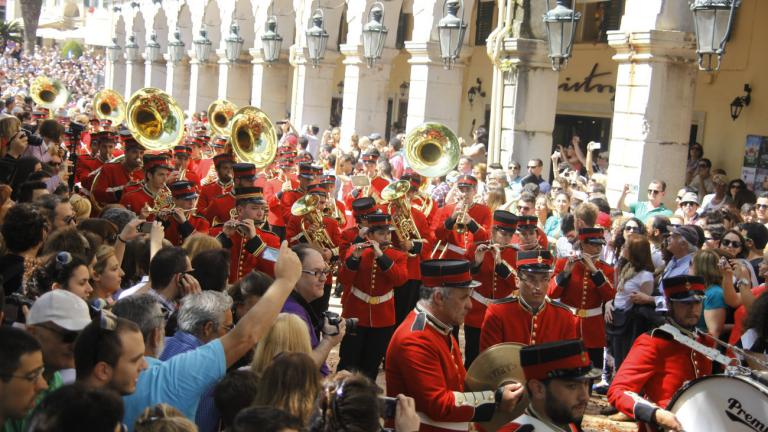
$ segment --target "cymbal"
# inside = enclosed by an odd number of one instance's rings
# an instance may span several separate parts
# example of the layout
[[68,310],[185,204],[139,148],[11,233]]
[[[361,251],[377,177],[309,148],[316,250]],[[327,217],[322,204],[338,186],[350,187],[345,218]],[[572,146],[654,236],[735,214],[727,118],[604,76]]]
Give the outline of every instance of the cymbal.
[[[520,364],[520,350],[525,346],[517,343],[501,343],[493,346],[482,353],[475,359],[467,372],[465,383],[466,389],[470,391],[479,391],[494,390],[504,384],[515,382],[525,385],[525,378],[523,370]],[[478,423],[487,431],[494,431],[523,414],[530,402],[526,392],[511,414],[495,412],[493,418],[488,422]]]

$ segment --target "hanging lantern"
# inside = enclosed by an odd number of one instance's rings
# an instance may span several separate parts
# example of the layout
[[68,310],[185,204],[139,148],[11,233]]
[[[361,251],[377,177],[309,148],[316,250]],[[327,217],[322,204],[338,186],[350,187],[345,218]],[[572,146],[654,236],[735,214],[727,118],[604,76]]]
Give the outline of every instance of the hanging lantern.
[[572,49],[576,28],[581,17],[580,13],[569,8],[566,4],[566,0],[556,0],[556,5],[543,16],[544,23],[547,30],[548,55],[552,63],[553,70],[558,71],[562,69],[567,63],[572,54]]
[[237,61],[240,55],[244,40],[239,34],[239,26],[233,17],[232,23],[230,26],[230,32],[225,41],[226,56],[229,62],[233,63]]
[[697,41],[697,53],[699,68],[709,72],[719,70],[722,57],[725,52],[725,48],[730,36],[737,8],[740,6],[740,0],[695,0],[691,6]]
[[[463,1],[455,0],[444,0],[443,10],[448,12],[438,23],[438,36],[440,47],[441,57],[446,68],[450,70],[458,57],[459,57],[465,34],[468,25],[463,20]],[[458,18],[458,12],[461,7],[462,11],[462,17]]]
[[195,55],[199,62],[203,63],[207,62],[210,56],[211,48],[212,44],[211,40],[207,37],[207,31],[202,27],[198,38],[193,41]]
[[106,48],[108,60],[111,62],[116,62],[120,57],[122,53],[122,49],[118,42],[117,37],[112,37],[112,44]]
[[306,35],[309,57],[312,62],[313,67],[317,67],[324,56],[329,35],[324,26],[324,15],[322,9],[317,9],[312,16],[312,26],[307,31]]
[[381,58],[388,31],[388,30],[383,24],[384,11],[382,2],[376,2],[371,7],[368,14],[369,22],[364,25],[362,30],[363,44],[363,52],[369,68],[371,67]]
[[171,62],[175,64],[181,61],[184,56],[185,50],[185,45],[181,38],[180,34],[180,30],[177,28],[174,33],[173,38],[168,44],[168,52]]
[[157,34],[153,31],[150,36],[150,40],[147,42],[145,50],[146,56],[146,60],[150,62],[158,61],[159,56],[161,47],[157,40]]
[[264,60],[268,63],[273,63],[278,61],[283,39],[277,31],[277,21],[275,16],[270,16],[267,20],[265,26],[266,29],[264,33],[261,37],[263,54]]
[[128,41],[125,46],[125,55],[126,61],[135,61],[138,57],[139,51],[139,47],[136,41],[136,37],[135,33],[129,36]]

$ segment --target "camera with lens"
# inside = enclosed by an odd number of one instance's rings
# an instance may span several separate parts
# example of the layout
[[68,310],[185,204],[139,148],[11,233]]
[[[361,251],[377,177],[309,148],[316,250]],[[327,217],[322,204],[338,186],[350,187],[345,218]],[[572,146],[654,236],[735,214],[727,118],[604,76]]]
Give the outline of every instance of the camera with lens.
[[[31,308],[34,302],[33,300],[28,298],[20,293],[13,293],[5,297],[5,302],[3,310],[5,317],[5,322],[9,323],[18,322],[24,322],[24,318],[23,307]],[[0,276],[0,281],[3,279]]]
[[37,134],[33,133],[30,133],[26,131],[22,131],[22,133],[26,135],[27,139],[28,145],[35,146],[39,146],[43,145],[43,140],[41,136]]
[[346,323],[346,334],[356,334],[358,322],[358,318],[350,318],[346,319],[342,318],[339,314],[331,311],[326,311],[322,313],[326,319],[328,325],[336,328],[336,334],[338,334],[341,321],[344,320]]

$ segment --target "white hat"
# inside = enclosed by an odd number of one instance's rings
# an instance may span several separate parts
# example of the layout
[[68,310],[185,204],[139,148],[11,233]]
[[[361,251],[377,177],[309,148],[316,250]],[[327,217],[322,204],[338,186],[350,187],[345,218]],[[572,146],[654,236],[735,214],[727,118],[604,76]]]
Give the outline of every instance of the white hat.
[[88,306],[85,301],[76,295],[64,289],[56,289],[44,294],[35,301],[31,309],[27,320],[27,324],[32,325],[48,322],[52,322],[58,326],[71,331],[80,331],[91,322]]
[[699,205],[698,195],[696,193],[690,192],[686,192],[683,196],[681,200],[681,204],[684,203],[691,202],[697,204],[695,205]]

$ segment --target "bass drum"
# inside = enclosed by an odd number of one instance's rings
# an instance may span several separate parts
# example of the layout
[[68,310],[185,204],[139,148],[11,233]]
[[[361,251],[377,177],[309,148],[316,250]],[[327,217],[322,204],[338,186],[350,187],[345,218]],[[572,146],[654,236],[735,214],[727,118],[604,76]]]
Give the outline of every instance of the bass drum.
[[768,430],[768,386],[750,378],[741,376],[732,377],[719,375],[700,378],[692,381],[687,384],[676,393],[669,404],[668,410],[674,413],[686,431],[762,432]]

